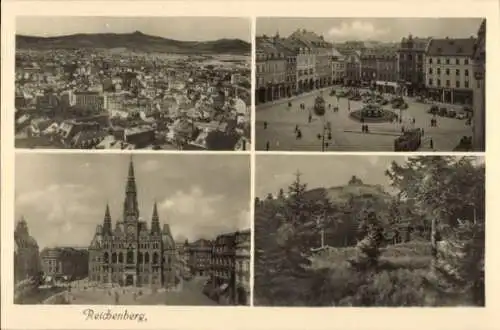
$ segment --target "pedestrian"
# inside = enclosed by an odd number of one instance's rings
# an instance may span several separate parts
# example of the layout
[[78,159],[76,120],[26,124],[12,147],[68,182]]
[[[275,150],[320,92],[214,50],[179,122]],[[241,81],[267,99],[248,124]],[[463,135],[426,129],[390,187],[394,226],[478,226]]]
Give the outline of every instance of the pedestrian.
[[270,144],[268,140],[266,143],[266,151],[269,151],[270,149]]
[[401,132],[404,133],[405,132],[405,128],[403,125],[401,128]]
[[434,149],[434,145],[433,140],[431,137],[429,141],[430,147],[432,149]]
[[311,123],[312,119],[312,115],[310,114],[309,113],[308,119],[308,123]]
[[367,124],[365,126],[365,133],[369,133],[369,128]]
[[264,125],[264,129],[267,129],[267,123],[265,120]]
[[300,128],[297,133],[297,139],[301,139],[302,135]]
[[297,126],[296,124],[295,131],[296,132],[298,132],[299,128],[298,124]]
[[412,121],[413,123],[414,125],[416,123],[416,119],[414,117]]

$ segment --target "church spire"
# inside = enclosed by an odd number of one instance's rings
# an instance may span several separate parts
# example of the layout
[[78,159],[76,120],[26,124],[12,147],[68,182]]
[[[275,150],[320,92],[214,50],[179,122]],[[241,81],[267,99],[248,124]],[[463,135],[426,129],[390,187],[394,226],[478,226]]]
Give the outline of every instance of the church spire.
[[112,230],[111,218],[110,214],[109,205],[107,202],[104,218],[103,231],[104,234],[111,234]]
[[151,229],[152,233],[156,233],[159,234],[160,232],[160,226],[158,213],[157,208],[157,204],[155,200],[153,208],[152,220],[152,224]]
[[129,165],[128,176],[126,188],[126,194],[124,204],[124,221],[129,219],[133,220],[137,220],[139,216],[138,204],[137,199],[137,191],[136,187],[134,165],[131,157]]

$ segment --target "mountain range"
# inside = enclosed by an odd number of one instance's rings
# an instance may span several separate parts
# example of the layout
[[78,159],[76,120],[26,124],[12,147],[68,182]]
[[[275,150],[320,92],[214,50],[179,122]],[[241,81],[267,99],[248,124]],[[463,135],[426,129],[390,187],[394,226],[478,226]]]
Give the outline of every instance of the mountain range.
[[153,52],[184,54],[221,54],[250,55],[251,51],[251,44],[245,41],[238,39],[221,39],[210,41],[182,41],[149,35],[137,31],[132,33],[119,34],[113,33],[89,34],[76,34],[64,36],[47,37],[16,35],[16,48],[21,49],[78,49],[76,48],[103,49],[123,48],[130,51]]

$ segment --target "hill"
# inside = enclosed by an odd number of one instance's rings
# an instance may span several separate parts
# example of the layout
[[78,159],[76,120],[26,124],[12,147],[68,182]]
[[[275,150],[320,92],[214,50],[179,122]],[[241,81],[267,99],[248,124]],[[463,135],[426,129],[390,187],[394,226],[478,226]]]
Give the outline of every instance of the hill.
[[391,197],[383,188],[382,186],[365,184],[360,182],[361,183],[349,184],[342,186],[333,187],[327,188],[317,188],[309,190],[306,193],[307,198],[312,199],[317,199],[322,197],[326,195],[331,202],[338,203],[344,203],[348,202],[351,197],[367,197],[365,198],[373,197],[378,198],[381,200],[389,200]]
[[131,51],[156,52],[186,54],[250,54],[251,50],[251,44],[239,39],[220,39],[212,41],[182,41],[149,35],[137,31],[133,33],[119,34],[112,33],[92,34],[77,34],[64,36],[50,37],[36,37],[32,36],[16,35],[16,48],[21,49],[75,49],[79,48],[110,49],[123,48]]

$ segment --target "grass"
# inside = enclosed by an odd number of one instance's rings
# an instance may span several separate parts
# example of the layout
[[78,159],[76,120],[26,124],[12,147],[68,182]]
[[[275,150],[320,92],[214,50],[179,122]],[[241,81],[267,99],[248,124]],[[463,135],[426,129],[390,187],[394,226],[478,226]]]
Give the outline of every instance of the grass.
[[[380,259],[381,266],[388,269],[397,269],[401,268],[414,269],[418,269],[427,268],[431,260],[431,248],[430,243],[426,242],[416,241],[388,246],[382,249],[382,253]],[[343,248],[329,248],[315,255],[311,260],[313,269],[336,268],[344,264],[349,265],[348,260],[356,256],[357,252],[356,247],[347,247]]]
[[432,304],[429,294],[423,286],[424,277],[428,271],[431,260],[430,242],[411,242],[389,246],[383,248],[377,269],[364,272],[358,271],[352,268],[348,260],[355,257],[358,252],[355,247],[337,248],[330,248],[319,253],[311,258],[311,271],[318,276],[313,286],[314,297],[310,304],[320,306],[390,306],[396,307],[405,306],[426,306]]

